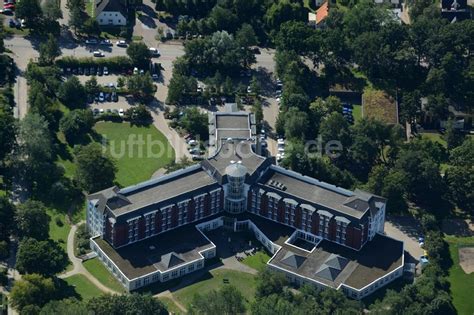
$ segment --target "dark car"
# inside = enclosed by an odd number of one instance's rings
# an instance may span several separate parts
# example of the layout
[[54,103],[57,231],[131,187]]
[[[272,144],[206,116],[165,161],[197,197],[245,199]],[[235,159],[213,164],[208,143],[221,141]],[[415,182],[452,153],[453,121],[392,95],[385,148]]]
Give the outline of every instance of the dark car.
[[113,93],[112,91],[112,95],[111,98],[112,96],[112,101],[117,102],[118,102],[118,94],[114,91]]
[[73,74],[76,75],[77,75],[78,72],[76,68],[73,68],[72,71]]
[[105,93],[105,100],[109,102],[111,101],[111,93]]
[[79,67],[78,69],[78,73],[79,75],[83,75],[84,73],[84,71],[82,67]]
[[94,96],[90,94],[88,94],[87,97],[87,102],[89,103],[93,103],[94,101]]
[[98,75],[101,76],[103,75],[103,68],[102,67],[98,67],[97,72]]
[[89,68],[86,67],[84,70],[84,75],[89,76],[90,75]]
[[16,27],[17,23],[12,19],[10,19],[9,22],[9,27],[12,27],[10,28]]
[[95,67],[91,67],[90,70],[90,74],[92,75],[96,75],[96,68]]

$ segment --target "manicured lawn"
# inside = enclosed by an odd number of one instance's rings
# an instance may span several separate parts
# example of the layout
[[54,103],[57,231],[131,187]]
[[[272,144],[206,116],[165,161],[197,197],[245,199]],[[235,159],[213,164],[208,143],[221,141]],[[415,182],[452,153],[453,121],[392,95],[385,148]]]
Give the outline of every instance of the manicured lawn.
[[[56,241],[60,243],[61,247],[65,250],[67,249],[67,240],[70,229],[70,225],[67,223],[65,214],[61,213],[55,209],[48,208],[47,212],[51,219],[49,225],[49,235],[51,239]],[[56,218],[59,218],[62,224],[58,224],[56,221]]]
[[422,134],[422,138],[424,138],[432,140],[432,141],[440,143],[442,146],[446,148],[447,147],[447,143],[446,142],[443,138],[441,134],[437,132],[425,132],[423,133]]
[[93,6],[94,1],[92,0],[86,0],[86,13],[91,17],[95,16],[94,15],[94,4]]
[[474,273],[466,274],[459,264],[459,258],[458,251],[459,247],[470,246],[474,246],[474,237],[455,237],[449,236],[445,238],[449,245],[450,254],[453,261],[453,265],[449,270],[449,275],[448,279],[450,283],[451,294],[453,298],[453,303],[459,315],[470,315],[474,314],[473,292],[474,292]]
[[354,120],[355,123],[362,119],[362,106],[360,105],[353,105],[353,112],[352,112]]
[[169,313],[176,314],[182,314],[181,310],[179,309],[173,301],[172,299],[165,297],[160,297],[159,299],[166,307]]
[[120,292],[125,292],[124,288],[115,278],[110,272],[102,263],[98,258],[93,258],[95,259],[88,260],[83,263],[84,267],[99,281],[104,285],[115,291]]
[[248,307],[250,303],[254,298],[256,284],[254,276],[250,274],[231,270],[219,269],[215,269],[206,274],[205,274],[201,280],[191,285],[172,293],[173,295],[182,305],[186,306],[189,305],[196,294],[204,294],[212,290],[218,290],[224,286],[223,279],[228,279],[230,285],[234,285],[243,295],[245,299],[245,303]]
[[104,293],[100,290],[91,282],[84,276],[80,274],[77,274],[64,279],[67,283],[75,288],[76,293],[80,295],[83,301],[84,300],[88,300],[94,297],[96,297]]
[[175,157],[175,152],[164,135],[153,126],[145,127],[140,127],[132,126],[128,123],[98,122],[94,128],[96,132],[103,136],[106,140],[107,151],[117,162],[118,171],[116,177],[117,182],[123,186],[129,186],[151,178],[152,174],[157,170],[174,161]]
[[245,258],[242,262],[244,264],[252,268],[257,270],[261,270],[265,268],[266,264],[269,260],[271,258],[266,252],[262,251],[258,251],[255,255],[249,256]]

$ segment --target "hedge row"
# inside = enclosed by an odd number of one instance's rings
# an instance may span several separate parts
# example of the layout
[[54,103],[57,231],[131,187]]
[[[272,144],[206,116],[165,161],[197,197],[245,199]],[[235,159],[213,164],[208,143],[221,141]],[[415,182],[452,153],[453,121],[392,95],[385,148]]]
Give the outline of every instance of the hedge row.
[[129,57],[123,56],[116,56],[114,57],[102,58],[84,57],[78,58],[71,56],[67,56],[60,59],[56,60],[56,64],[61,68],[68,67],[76,68],[79,67],[87,67],[98,66],[107,67],[111,71],[120,71],[127,70],[133,68],[132,63]]

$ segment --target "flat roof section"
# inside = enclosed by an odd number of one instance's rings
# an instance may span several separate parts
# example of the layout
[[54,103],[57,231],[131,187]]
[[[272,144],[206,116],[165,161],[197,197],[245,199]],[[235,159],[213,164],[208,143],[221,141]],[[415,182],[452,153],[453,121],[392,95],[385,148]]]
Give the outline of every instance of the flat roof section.
[[216,129],[245,129],[250,130],[251,126],[250,125],[249,117],[249,113],[236,114],[222,113],[216,113],[215,117],[216,119],[215,123],[216,125]]
[[139,209],[152,204],[156,204],[162,201],[194,191],[217,183],[216,181],[204,171],[200,168],[199,168],[191,172],[186,172],[179,176],[163,181],[159,181],[155,184],[152,184],[139,189],[121,194],[126,197],[131,203],[122,207],[113,210],[113,213],[117,216]]
[[[299,250],[284,244],[281,249],[269,263],[286,270],[317,281],[331,287],[336,288],[342,283],[360,290],[374,281],[403,265],[403,243],[385,236],[377,234],[372,241],[365,244],[362,250],[357,251],[336,243],[325,240],[321,241],[315,250],[311,253],[305,251]],[[298,266],[292,266],[287,263],[289,255],[297,255],[303,262]],[[335,268],[334,262],[344,262],[339,264],[339,268]]]
[[[320,185],[309,182],[310,178],[298,178],[273,169],[268,171],[261,181],[261,184],[273,190],[282,197],[295,198],[295,197],[312,203],[321,205],[359,219],[370,209],[370,204],[366,200],[358,199],[358,195],[352,191],[348,194],[339,193],[336,186],[332,189],[326,188],[324,182]],[[284,190],[278,189],[275,185],[275,183],[283,184]]]
[[[167,270],[192,261],[201,258],[199,252],[213,247],[212,243],[207,240],[195,227],[197,223],[193,223],[155,236],[117,249],[115,249],[107,242],[99,237],[95,238],[94,241],[99,247],[117,266],[129,279],[137,278],[158,270],[164,272]],[[203,221],[211,220],[213,218],[207,218]]]

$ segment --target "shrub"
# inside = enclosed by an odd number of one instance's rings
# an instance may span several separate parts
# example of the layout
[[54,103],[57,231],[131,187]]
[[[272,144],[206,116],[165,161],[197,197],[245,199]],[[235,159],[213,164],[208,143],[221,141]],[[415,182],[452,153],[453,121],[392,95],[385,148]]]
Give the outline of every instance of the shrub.
[[0,241],[0,259],[3,259],[8,257],[9,255],[9,247],[7,242],[3,240],[4,241]]
[[117,72],[132,69],[132,64],[130,58],[126,56],[119,56],[97,59],[90,57],[86,57],[78,58],[71,56],[67,56],[57,60],[56,61],[57,66],[64,68],[65,67],[86,67],[101,66],[105,66],[110,70],[108,71]]
[[55,218],[55,222],[57,226],[62,227],[64,224],[59,216],[58,216],[56,217]]

